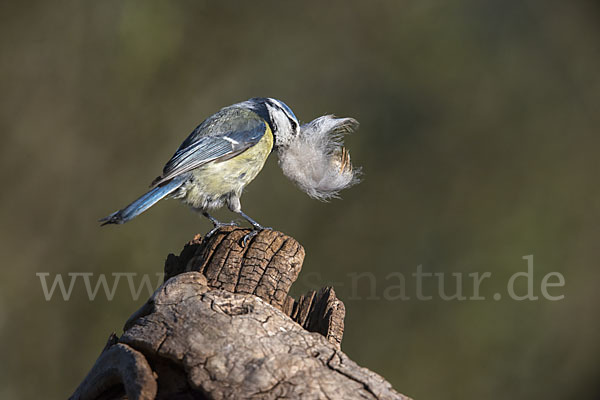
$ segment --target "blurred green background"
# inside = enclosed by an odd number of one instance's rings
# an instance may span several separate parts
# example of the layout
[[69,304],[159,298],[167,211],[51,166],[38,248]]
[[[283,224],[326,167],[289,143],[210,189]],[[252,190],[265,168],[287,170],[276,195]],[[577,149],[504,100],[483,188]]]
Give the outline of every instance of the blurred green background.
[[[328,1],[324,2],[82,1],[1,2],[0,9],[0,115],[2,179],[0,244],[3,258],[0,285],[0,399],[66,398],[86,374],[112,331],[121,332],[122,322],[147,299],[146,292],[135,302],[123,281],[110,302],[102,294],[91,302],[80,280],[68,302],[57,295],[46,302],[37,273],[93,272],[95,276],[119,272],[160,273],[167,253],[178,253],[185,242],[211,226],[175,201],[165,201],[127,225],[100,228],[97,220],[141,195],[192,128],[219,108],[257,95],[282,98],[303,122],[327,113],[357,118],[362,128],[346,140],[355,164],[364,166],[364,183],[343,193],[344,199],[324,204],[310,199],[284,178],[273,157],[242,199],[245,211],[262,223],[292,235],[304,245],[308,254],[294,294],[332,283],[348,309],[343,350],[358,363],[385,376],[397,390],[418,399],[593,398],[600,397],[599,246],[600,223],[598,137],[600,93],[600,6],[592,1]],[[386,279],[393,272],[407,276],[407,295],[416,293],[410,277],[420,264],[426,272],[444,273],[453,286],[452,273],[492,272],[481,288],[482,301],[390,300],[381,295],[398,281]],[[527,268],[522,256],[534,254],[536,296],[545,273],[561,272],[567,284],[549,291],[564,300],[513,301],[506,296],[496,302],[491,294],[504,293],[509,276]],[[423,291],[437,294],[437,281],[428,280]],[[216,215],[230,220],[227,210]],[[364,271],[370,278],[355,280]]]

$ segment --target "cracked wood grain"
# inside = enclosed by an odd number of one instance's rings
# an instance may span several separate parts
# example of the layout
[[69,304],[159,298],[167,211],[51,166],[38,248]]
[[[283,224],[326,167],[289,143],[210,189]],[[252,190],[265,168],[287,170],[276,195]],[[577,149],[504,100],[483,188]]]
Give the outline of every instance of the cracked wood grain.
[[165,280],[181,272],[196,271],[203,273],[207,278],[208,286],[225,290],[235,293],[252,293],[283,311],[309,331],[321,333],[339,348],[343,337],[345,310],[343,303],[336,298],[333,288],[326,288],[316,292],[309,292],[296,301],[287,295],[291,286],[298,276],[305,256],[304,248],[294,239],[278,231],[269,230],[261,231],[245,249],[240,244],[241,238],[250,231],[233,227],[224,227],[207,240],[198,235],[184,247],[179,256],[169,255],[165,263]]
[[179,256],[170,254],[165,263],[165,280],[181,272],[196,271],[203,273],[206,277],[210,287],[226,290],[233,293],[247,293],[254,294],[278,308],[282,308],[287,299],[287,293],[299,274],[304,258],[304,248],[294,239],[280,232],[272,230],[263,230],[249,242],[245,248],[241,244],[241,240],[250,230],[231,227],[223,227],[205,241],[199,234],[186,245]]
[[[382,377],[354,363],[340,349],[343,332],[344,306],[331,287],[308,293],[296,300],[288,296],[289,288],[298,276],[304,257],[304,250],[298,242],[281,232],[263,231],[244,248],[239,243],[248,230],[227,227],[205,240],[198,236],[184,247],[179,256],[169,255],[165,263],[165,282],[144,305],[129,318],[120,339],[112,337],[93,368],[72,397],[76,399],[121,399],[125,398],[188,399],[409,399],[394,390]],[[122,363],[122,367],[114,366],[115,362]]]

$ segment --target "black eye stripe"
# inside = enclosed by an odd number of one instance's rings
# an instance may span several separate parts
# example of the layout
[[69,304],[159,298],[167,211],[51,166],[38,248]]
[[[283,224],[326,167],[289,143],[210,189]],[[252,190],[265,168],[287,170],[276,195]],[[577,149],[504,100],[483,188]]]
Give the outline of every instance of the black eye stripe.
[[295,128],[297,124],[296,124],[294,116],[290,114],[290,110],[286,109],[280,102],[270,98],[267,98],[266,102],[273,107],[283,112],[290,121],[294,129],[296,129]]
[[262,105],[262,109],[259,113],[269,124],[273,133],[278,132],[278,127],[276,123],[274,118],[273,111],[276,110],[281,112],[285,115],[289,122],[293,133],[295,134],[298,128],[299,124],[295,116],[289,107],[283,103],[278,100],[270,98],[260,98]]

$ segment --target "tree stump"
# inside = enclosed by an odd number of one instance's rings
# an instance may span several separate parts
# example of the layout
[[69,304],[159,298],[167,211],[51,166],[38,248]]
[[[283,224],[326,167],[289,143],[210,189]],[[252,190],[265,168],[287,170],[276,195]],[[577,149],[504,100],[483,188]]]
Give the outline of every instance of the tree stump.
[[269,230],[262,231],[243,248],[240,241],[249,230],[224,226],[207,240],[198,235],[186,245],[179,256],[169,255],[165,263],[165,282],[142,307],[127,320],[122,337],[112,334],[95,364],[72,396],[72,400],[147,399],[271,399],[279,398],[301,399],[409,399],[394,390],[382,377],[354,363],[340,349],[343,332],[344,306],[331,287],[308,293],[295,300],[287,294],[300,271],[304,257],[304,249],[296,240],[280,232]]

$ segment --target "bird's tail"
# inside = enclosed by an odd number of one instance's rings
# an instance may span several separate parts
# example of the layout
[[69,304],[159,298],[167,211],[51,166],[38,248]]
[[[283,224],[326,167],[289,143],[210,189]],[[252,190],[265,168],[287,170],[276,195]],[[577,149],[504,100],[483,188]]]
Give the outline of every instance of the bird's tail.
[[122,224],[134,218],[145,211],[166,196],[170,194],[177,189],[184,183],[185,179],[180,177],[176,177],[168,182],[160,186],[155,187],[146,193],[126,207],[111,214],[99,220],[102,226],[108,224]]

